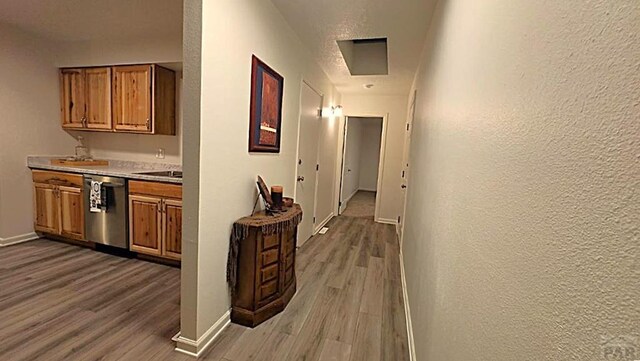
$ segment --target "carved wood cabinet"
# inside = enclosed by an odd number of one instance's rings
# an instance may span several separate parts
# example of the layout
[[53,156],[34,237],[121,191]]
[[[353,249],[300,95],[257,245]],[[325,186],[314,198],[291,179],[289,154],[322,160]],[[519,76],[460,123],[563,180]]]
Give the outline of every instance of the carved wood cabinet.
[[[249,226],[248,236],[240,241],[238,250],[236,284],[232,299],[232,305],[231,320],[236,323],[251,327],[258,325],[284,309],[295,293],[296,287],[295,265],[297,237],[297,221],[293,227],[282,227],[282,231],[269,234],[264,234],[262,226]],[[282,216],[278,219],[282,222]]]

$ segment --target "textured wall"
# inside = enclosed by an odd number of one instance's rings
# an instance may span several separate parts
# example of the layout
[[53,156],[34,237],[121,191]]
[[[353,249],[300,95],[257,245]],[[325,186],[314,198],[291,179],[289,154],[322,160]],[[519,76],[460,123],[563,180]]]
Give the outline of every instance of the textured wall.
[[438,4],[415,84],[419,96],[411,146],[412,168],[403,252],[418,360],[603,360],[600,336],[640,336],[639,188],[640,168],[640,3],[636,0],[549,1],[451,0]]

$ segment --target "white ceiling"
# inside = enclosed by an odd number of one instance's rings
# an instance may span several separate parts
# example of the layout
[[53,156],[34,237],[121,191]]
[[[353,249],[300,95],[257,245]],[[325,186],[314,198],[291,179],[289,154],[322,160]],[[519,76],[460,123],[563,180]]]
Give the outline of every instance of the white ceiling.
[[116,39],[132,37],[158,37],[182,33],[182,0],[0,0],[0,22],[11,24],[23,30],[51,40],[60,41],[74,41]]
[[[307,45],[318,62],[336,85],[339,91],[343,93],[376,94],[408,94],[418,64],[435,3],[433,0],[272,0],[292,28]],[[336,41],[358,38],[379,38],[388,37],[389,75],[367,76],[351,76],[343,59]],[[375,84],[372,89],[364,89],[363,84]]]

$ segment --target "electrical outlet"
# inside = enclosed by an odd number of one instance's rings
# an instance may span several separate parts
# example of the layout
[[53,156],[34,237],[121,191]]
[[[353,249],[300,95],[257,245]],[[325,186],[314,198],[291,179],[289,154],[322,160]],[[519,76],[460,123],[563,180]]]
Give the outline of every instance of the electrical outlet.
[[164,159],[165,157],[165,149],[163,148],[158,148],[156,154],[156,158],[160,159]]

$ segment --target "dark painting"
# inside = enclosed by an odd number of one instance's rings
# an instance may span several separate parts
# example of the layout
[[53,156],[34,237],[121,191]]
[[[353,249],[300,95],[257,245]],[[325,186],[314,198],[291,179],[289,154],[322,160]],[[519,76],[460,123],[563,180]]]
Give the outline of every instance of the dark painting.
[[250,123],[249,146],[249,152],[279,152],[280,148],[280,138],[283,88],[283,77],[253,55],[252,63],[251,106]]

